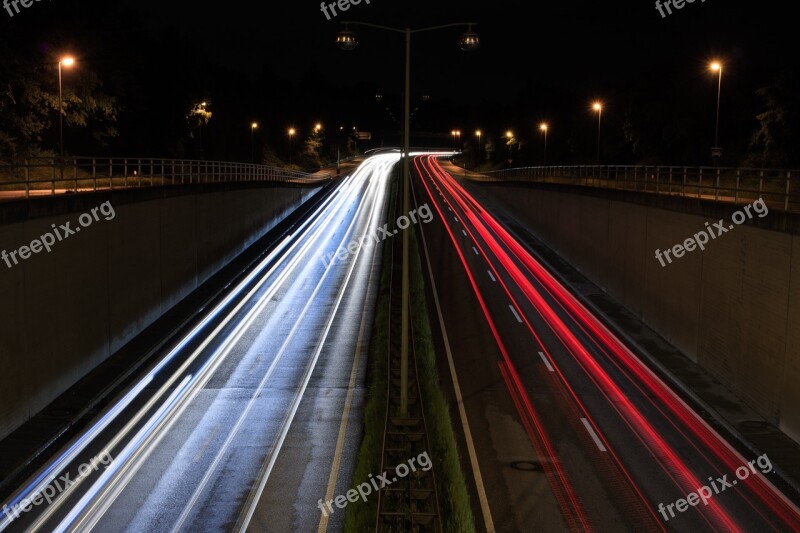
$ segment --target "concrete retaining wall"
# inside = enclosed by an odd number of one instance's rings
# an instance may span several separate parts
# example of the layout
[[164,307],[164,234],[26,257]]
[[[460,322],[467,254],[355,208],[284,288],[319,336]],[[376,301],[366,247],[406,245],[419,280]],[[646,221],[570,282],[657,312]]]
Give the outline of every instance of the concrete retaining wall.
[[189,189],[152,189],[32,200],[0,205],[0,250],[13,251],[70,220],[72,228],[80,227],[78,216],[110,200],[116,214],[112,221],[101,218],[74,235],[11,268],[0,259],[0,397],[0,440],[16,429],[161,316],[320,189],[265,186],[257,187],[205,187]]
[[758,412],[800,442],[800,236],[800,217],[774,212],[752,224],[739,226],[709,244],[705,252],[694,251],[663,268],[655,256],[656,249],[664,250],[680,243],[723,217],[728,225],[735,208],[712,203],[621,194],[610,191],[589,193],[577,189],[529,185],[475,185],[471,188],[488,195],[583,273],[700,365],[711,372]]

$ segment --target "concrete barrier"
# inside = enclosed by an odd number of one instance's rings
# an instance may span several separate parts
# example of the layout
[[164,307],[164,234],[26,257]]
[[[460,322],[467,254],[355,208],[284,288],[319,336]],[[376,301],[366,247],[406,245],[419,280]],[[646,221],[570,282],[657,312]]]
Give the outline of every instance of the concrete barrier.
[[169,310],[308,199],[320,189],[263,184],[161,188],[63,196],[0,204],[0,252],[16,250],[70,220],[75,229],[79,215],[110,201],[116,216],[111,220],[101,218],[70,237],[16,265],[0,262],[0,360],[4,372],[0,373],[0,439],[12,432]]
[[592,191],[575,187],[536,185],[472,185],[470,188],[492,199],[593,281],[694,361],[714,375],[754,409],[800,443],[800,256],[800,216],[777,212],[738,227],[710,243],[704,252],[694,251],[663,268],[655,256],[656,249],[664,250],[682,242],[704,228],[706,222],[729,221],[736,208],[729,205],[615,191]]

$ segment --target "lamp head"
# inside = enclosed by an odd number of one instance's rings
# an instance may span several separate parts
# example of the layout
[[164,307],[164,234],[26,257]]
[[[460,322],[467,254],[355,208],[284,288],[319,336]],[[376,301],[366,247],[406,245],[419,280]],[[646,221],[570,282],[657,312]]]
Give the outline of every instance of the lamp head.
[[340,31],[337,36],[336,43],[338,47],[342,50],[347,51],[351,51],[355,49],[358,45],[358,41],[354,33],[346,25],[344,30]]
[[469,25],[469,30],[462,35],[459,40],[459,46],[462,51],[468,52],[477,51],[480,47],[480,39],[477,33],[472,30],[472,25]]

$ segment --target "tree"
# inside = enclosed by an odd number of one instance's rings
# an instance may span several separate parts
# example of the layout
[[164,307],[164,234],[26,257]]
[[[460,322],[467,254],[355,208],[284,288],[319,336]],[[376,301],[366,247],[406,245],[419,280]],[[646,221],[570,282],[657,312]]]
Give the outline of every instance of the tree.
[[797,135],[800,130],[800,81],[794,71],[787,69],[780,74],[772,85],[760,88],[756,93],[763,100],[765,110],[756,117],[760,124],[759,129],[753,134],[750,146],[750,153],[745,164],[751,166],[783,167],[796,165],[800,160],[793,149],[800,140]]
[[493,160],[494,153],[496,149],[494,141],[490,138],[487,138],[484,147],[486,160],[490,162]]
[[[0,119],[0,158],[31,157],[55,153],[44,151],[46,146],[52,150],[57,146],[57,129],[59,109],[56,65],[10,53],[3,56],[8,59],[0,64]],[[69,73],[68,81],[63,84],[64,127],[87,127],[95,144],[103,145],[118,134],[115,125],[117,113],[116,100],[102,92],[101,82],[88,66],[80,65]]]
[[314,128],[309,137],[305,140],[304,147],[302,154],[302,158],[303,164],[310,167],[314,166],[318,168],[322,167],[322,164],[320,152],[324,142],[324,135],[321,128]]

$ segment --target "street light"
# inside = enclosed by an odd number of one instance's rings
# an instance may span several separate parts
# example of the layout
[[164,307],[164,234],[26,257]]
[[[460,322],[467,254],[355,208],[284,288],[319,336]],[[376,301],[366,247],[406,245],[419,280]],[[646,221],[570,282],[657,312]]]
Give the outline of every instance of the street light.
[[481,156],[482,144],[481,140],[482,138],[482,133],[481,129],[476,131],[476,135],[478,138],[478,163],[480,164],[481,160]]
[[62,84],[62,67],[72,67],[75,63],[75,59],[70,56],[65,56],[60,59],[58,63],[58,82],[59,94],[58,98],[59,106],[59,150],[63,165],[64,152],[63,129],[63,117],[64,111],[63,107]]
[[514,135],[513,131],[508,130],[503,137],[507,139],[506,147],[507,147],[509,165],[512,163],[512,151]]
[[460,130],[453,130],[452,129],[451,134],[453,136],[454,150],[456,151],[458,150],[459,142],[461,134]]
[[601,120],[602,116],[603,106],[602,102],[598,101],[593,103],[593,110],[598,113],[598,123],[597,146],[597,150],[596,161],[599,166],[600,160],[600,149],[601,127]]
[[203,151],[203,139],[202,134],[203,130],[203,126],[206,120],[207,116],[205,112],[209,102],[204,101],[199,104],[200,112],[200,118],[198,131],[199,153],[199,157],[204,160]]
[[540,130],[543,132],[544,136],[544,151],[543,166],[546,166],[547,160],[547,139],[549,127],[550,126],[546,123],[541,123],[540,126]]
[[254,165],[255,161],[255,144],[254,137],[255,131],[259,126],[257,122],[253,122],[251,125],[251,161]]
[[715,61],[710,64],[710,70],[713,72],[718,72],[718,88],[717,105],[716,120],[715,143],[712,149],[712,157],[720,158],[721,154],[721,148],[719,145],[719,134],[720,114],[721,92],[721,88],[723,65],[719,62]]
[[293,138],[296,134],[296,132],[295,128],[291,128],[288,130],[289,140],[289,163],[291,166],[292,162],[292,149],[293,143],[292,145]]
[[[410,212],[410,114],[411,102],[410,98],[411,82],[411,39],[413,34],[455,27],[467,26],[468,30],[461,37],[458,44],[462,51],[473,51],[478,49],[480,45],[480,40],[478,36],[472,29],[474,23],[457,23],[413,30],[409,28],[401,29],[361,22],[343,21],[345,29],[339,32],[336,41],[338,47],[343,50],[350,51],[356,48],[358,41],[354,33],[349,30],[349,25],[358,25],[405,35],[406,48],[405,55],[404,120],[403,168],[403,212]],[[408,416],[408,370],[409,334],[409,231],[403,231],[403,249],[401,311],[401,399],[400,416]]]
[[315,126],[314,131],[315,133],[319,133],[323,128],[323,126],[321,123],[317,123]]

